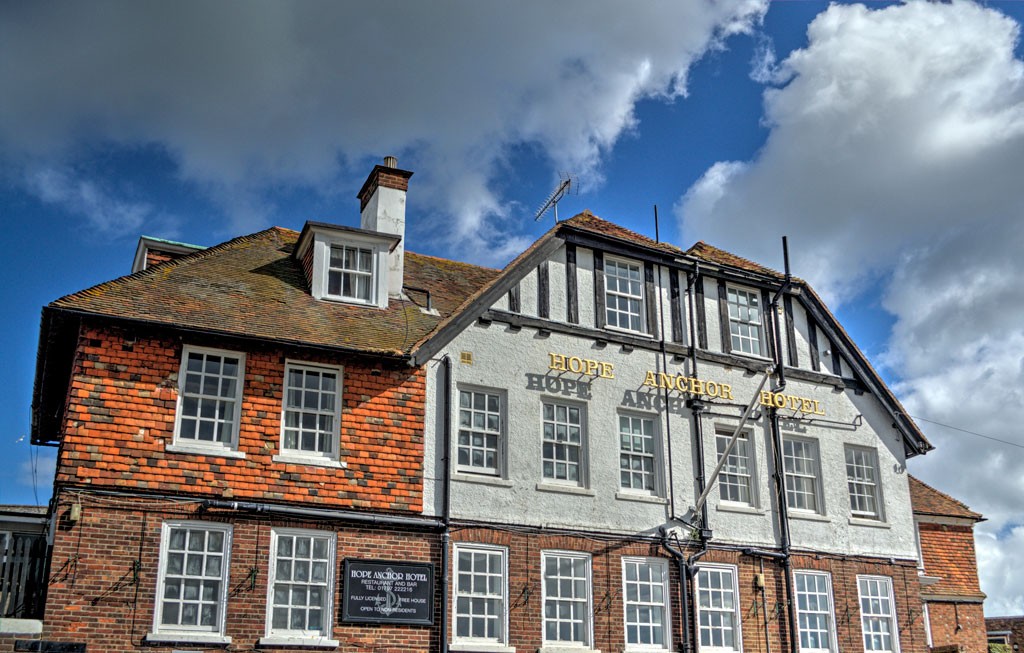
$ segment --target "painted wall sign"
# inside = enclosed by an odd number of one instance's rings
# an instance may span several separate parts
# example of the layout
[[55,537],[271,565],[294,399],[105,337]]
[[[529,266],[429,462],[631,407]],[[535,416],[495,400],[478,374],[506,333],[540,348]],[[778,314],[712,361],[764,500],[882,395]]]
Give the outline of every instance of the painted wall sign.
[[825,412],[821,407],[819,401],[808,398],[780,393],[775,393],[768,391],[761,391],[759,402],[762,406],[772,407],[783,409],[787,408],[798,412],[825,416]]
[[661,389],[675,390],[684,393],[697,396],[705,396],[727,400],[733,400],[734,398],[731,385],[712,381],[707,381],[682,375],[674,375],[647,371],[643,385]]
[[379,623],[433,625],[434,583],[434,565],[427,563],[406,563],[399,561],[356,560],[346,559],[344,563],[343,612],[341,621],[353,623]]
[[567,372],[589,376],[595,376],[606,379],[614,379],[614,367],[612,363],[604,362],[572,356],[568,356],[561,354],[549,353],[549,369],[554,371]]
[[546,375],[531,373],[526,373],[527,384],[525,389],[543,391],[554,394],[560,394],[564,396],[571,396],[582,399],[591,399],[591,383],[574,379],[564,378],[554,375]]

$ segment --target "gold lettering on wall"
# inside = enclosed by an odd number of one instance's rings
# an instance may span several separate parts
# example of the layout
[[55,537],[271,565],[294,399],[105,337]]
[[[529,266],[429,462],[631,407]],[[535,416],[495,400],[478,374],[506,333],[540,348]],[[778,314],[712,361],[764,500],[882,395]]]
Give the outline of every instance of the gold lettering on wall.
[[611,363],[554,353],[549,353],[549,369],[553,371],[566,372],[588,376],[595,376],[599,378],[614,379],[614,369]]
[[770,391],[761,391],[759,401],[760,405],[768,407],[774,407],[779,409],[783,409],[787,408],[794,411],[804,413],[824,416],[826,414],[820,405],[819,401],[804,397],[779,393],[774,393]]
[[706,396],[726,400],[733,400],[734,398],[731,385],[712,381],[706,381],[682,375],[672,375],[647,371],[643,385],[661,389],[675,390],[682,393],[699,396]]

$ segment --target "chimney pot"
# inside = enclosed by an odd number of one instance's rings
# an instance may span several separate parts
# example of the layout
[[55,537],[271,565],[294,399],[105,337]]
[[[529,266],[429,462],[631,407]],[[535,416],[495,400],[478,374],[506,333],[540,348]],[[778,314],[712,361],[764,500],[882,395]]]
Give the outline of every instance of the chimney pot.
[[385,156],[383,160],[383,166],[390,168],[398,168],[398,163],[397,158],[393,156]]

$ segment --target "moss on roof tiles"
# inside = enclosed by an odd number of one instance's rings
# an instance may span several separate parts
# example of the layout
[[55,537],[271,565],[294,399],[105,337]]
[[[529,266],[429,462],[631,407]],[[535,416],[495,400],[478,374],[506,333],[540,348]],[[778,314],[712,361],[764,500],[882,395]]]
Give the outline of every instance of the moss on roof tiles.
[[50,307],[116,318],[139,320],[161,325],[300,343],[309,345],[397,355],[407,354],[413,344],[433,329],[439,321],[479,287],[498,274],[495,270],[407,252],[405,258],[405,285],[429,289],[433,304],[442,316],[430,315],[420,309],[426,303],[410,291],[408,299],[390,299],[387,310],[313,299],[299,264],[291,255],[299,233],[276,227],[245,236],[58,299]]

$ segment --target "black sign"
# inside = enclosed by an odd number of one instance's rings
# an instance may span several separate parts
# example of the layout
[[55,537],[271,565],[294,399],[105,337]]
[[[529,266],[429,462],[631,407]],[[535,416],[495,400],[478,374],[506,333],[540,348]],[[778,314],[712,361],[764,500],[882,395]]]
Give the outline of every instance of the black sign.
[[398,561],[356,560],[347,559],[344,563],[343,611],[342,618],[343,622],[433,625],[434,565],[427,563],[405,563]]

